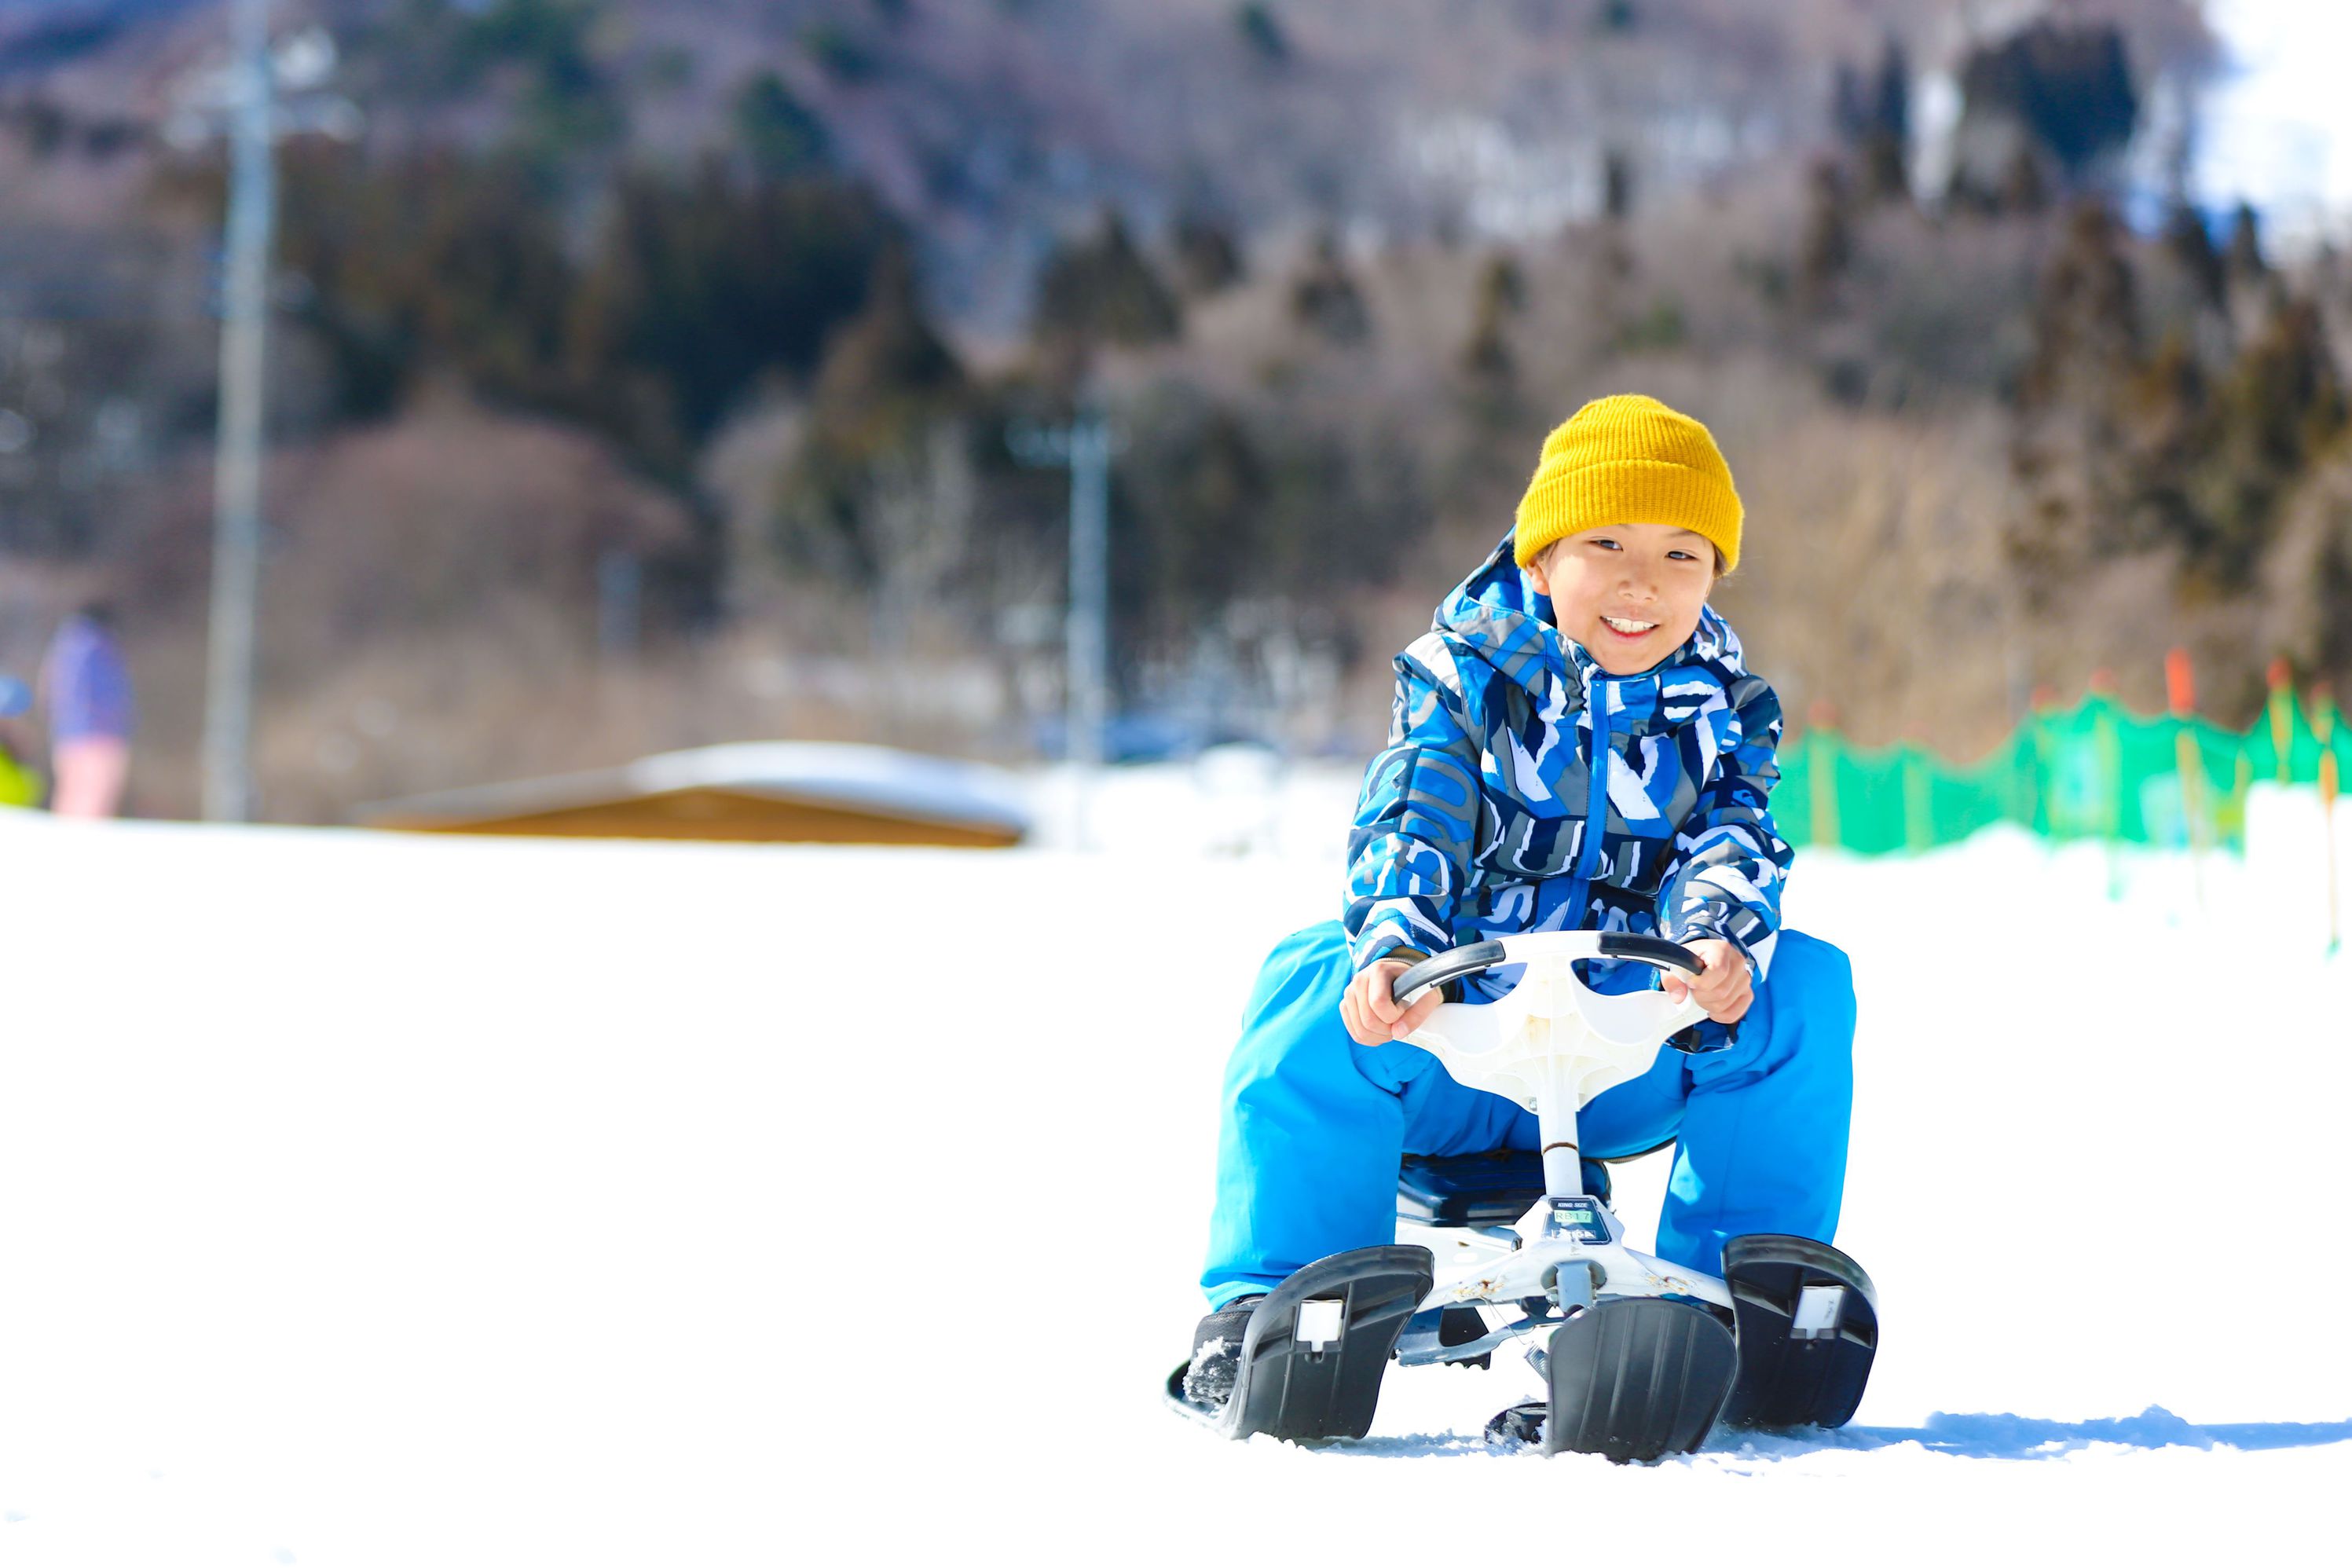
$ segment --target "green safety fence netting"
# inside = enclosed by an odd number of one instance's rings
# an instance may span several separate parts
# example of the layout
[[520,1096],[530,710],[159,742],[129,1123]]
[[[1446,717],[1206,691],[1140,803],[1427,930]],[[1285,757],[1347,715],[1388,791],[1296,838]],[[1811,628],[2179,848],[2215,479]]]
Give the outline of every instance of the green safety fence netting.
[[1953,763],[1917,745],[1854,748],[1832,729],[1815,727],[1790,738],[1780,750],[1782,779],[1772,796],[1774,818],[1792,846],[1834,846],[1863,853],[1916,852],[1954,843],[1997,821],[2021,824],[2055,839],[2091,838],[2156,846],[2243,847],[2247,793],[2257,781],[2323,786],[2330,791],[2352,771],[2352,734],[2325,700],[2314,711],[2280,689],[2264,717],[2242,734],[2194,717],[2136,715],[2107,696],[2093,695],[2071,710],[2038,710],[1990,754],[1972,763]]

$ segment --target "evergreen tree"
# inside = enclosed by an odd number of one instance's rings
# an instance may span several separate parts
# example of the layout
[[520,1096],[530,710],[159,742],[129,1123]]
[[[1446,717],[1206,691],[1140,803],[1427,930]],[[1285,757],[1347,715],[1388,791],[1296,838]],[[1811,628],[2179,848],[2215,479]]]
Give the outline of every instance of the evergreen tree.
[[2212,449],[2201,467],[2197,488],[2204,526],[2187,538],[2191,569],[2219,586],[2236,589],[2250,582],[2263,552],[2275,535],[2278,514],[2285,495],[2319,453],[2343,431],[2347,417],[2346,395],[2318,308],[2306,298],[2280,299],[2214,392]]
[[280,154],[284,189],[278,242],[279,265],[309,283],[300,315],[328,348],[342,410],[365,418],[394,409],[424,374],[454,373],[486,395],[511,402],[538,403],[554,395],[562,380],[568,306],[577,283],[543,176],[518,157],[468,158],[438,150],[377,164],[358,149],[304,138]]
[[2217,308],[2224,302],[2226,274],[2222,255],[2214,246],[2204,219],[2194,205],[2185,201],[2174,201],[2168,213],[2162,237],[2165,249],[2189,279],[2202,300]]
[[300,141],[281,156],[287,194],[278,241],[283,266],[310,284],[302,314],[327,349],[342,411],[365,416],[393,412],[424,375],[454,374],[484,397],[583,420],[621,439],[642,466],[675,472],[738,395],[762,374],[813,369],[833,328],[864,305],[867,281],[895,229],[866,193],[826,180],[745,181],[715,157],[685,180],[643,169],[616,177],[609,219],[585,249],[564,233],[551,175],[519,154],[475,158],[440,150],[377,163],[359,149]]
[[2122,151],[2137,128],[2138,107],[2120,30],[2111,23],[2076,25],[2043,20],[1971,51],[1962,64],[1960,84],[1966,121],[2005,121],[2021,129],[2059,164],[2070,181],[2079,181],[2102,156]]
[[1258,0],[1249,0],[1234,8],[1235,25],[1245,45],[1255,57],[1265,63],[1277,66],[1288,63],[1293,52],[1287,34],[1268,6]]
[[1509,321],[1523,311],[1526,301],[1525,282],[1517,266],[1507,254],[1499,252],[1490,257],[1480,271],[1474,291],[1473,329],[1462,353],[1463,368],[1473,380],[1505,388],[1516,379],[1516,363],[1508,343]]
[[2021,143],[2015,148],[2005,165],[1991,204],[1996,212],[2022,216],[2035,216],[2045,211],[2049,205],[2049,184],[2044,174],[2042,158],[2032,146]]
[[882,58],[866,41],[837,22],[828,19],[813,22],[803,28],[799,41],[804,52],[831,79],[848,87],[874,80],[882,72]]
[[1317,236],[1307,264],[1292,282],[1290,301],[1293,320],[1328,341],[1340,344],[1354,344],[1368,340],[1372,329],[1371,315],[1360,289],[1342,259],[1336,236],[1328,229]]
[[2024,505],[2007,531],[2005,544],[2029,606],[2038,611],[2059,601],[2104,552],[2131,546],[2138,497],[2149,476],[2135,467],[2117,405],[2140,368],[2136,285],[2118,224],[2104,203],[2084,199],[2069,211],[2055,251],[2042,273],[2033,303],[2032,352],[2017,386],[2018,423],[2011,458]]
[[1817,162],[1809,172],[1805,209],[1797,265],[1797,293],[1801,307],[1815,314],[1827,308],[1837,284],[1851,265],[1854,246],[1849,187],[1842,168],[1826,159]]
[[862,309],[878,259],[898,231],[865,192],[821,181],[742,182],[714,159],[684,182],[649,172],[632,172],[618,182],[613,210],[569,313],[568,360],[579,411],[623,435],[647,459],[665,466],[683,458],[755,380],[773,371],[804,371],[815,363],[835,325]]
[[858,416],[896,407],[936,405],[955,399],[969,389],[966,375],[956,356],[929,321],[919,295],[916,273],[904,241],[891,243],[877,257],[865,307],[831,339],[815,383],[816,403],[824,410]]
[[2263,250],[2259,216],[2249,204],[2241,202],[2235,210],[2224,258],[2224,270],[2229,286],[2233,289],[2258,289],[2268,281],[2273,272]]
[[925,316],[910,258],[902,244],[893,244],[879,253],[863,309],[831,338],[815,380],[801,447],[780,483],[776,538],[786,559],[841,580],[870,586],[881,578],[899,526],[887,515],[912,471],[929,463],[937,433],[964,409],[972,390],[961,366]]
[[1517,366],[1500,318],[1488,304],[1482,302],[1475,313],[1472,330],[1461,353],[1462,370],[1474,381],[1497,389],[1510,386],[1516,380]]
[[1908,61],[1899,42],[1891,37],[1885,41],[1878,66],[1867,82],[1853,68],[1841,65],[1836,79],[1834,117],[1843,138],[1853,147],[1861,171],[1862,195],[1871,201],[1906,200],[1909,195],[1910,117]]
[[1602,216],[1610,222],[1621,222],[1630,216],[1633,204],[1633,177],[1629,157],[1622,150],[1611,149],[1603,153],[1603,184]]
[[2102,408],[2137,369],[2139,356],[2136,284],[2115,216],[2103,202],[2081,201],[2070,211],[2060,246],[2042,276],[2034,303],[2032,352],[2021,384],[2021,403],[2029,409],[2064,405],[2080,409]]
[[765,180],[782,180],[817,170],[826,154],[827,139],[822,123],[793,96],[776,74],[770,70],[751,78],[736,95],[733,110],[735,132],[755,172]]
[[1479,310],[1492,313],[1499,318],[1517,315],[1524,310],[1528,302],[1527,287],[1523,272],[1513,257],[1507,251],[1497,251],[1489,257],[1481,270],[1475,287],[1475,298]]
[[1244,416],[1181,384],[1160,387],[1121,413],[1136,438],[1119,465],[1121,533],[1113,607],[1129,646],[1180,648],[1237,596],[1251,591],[1269,563],[1271,478]]
[[1238,243],[1229,227],[1205,214],[1192,210],[1177,220],[1174,243],[1180,279],[1185,290],[1197,298],[1215,294],[1244,280],[1245,273]]
[[1159,278],[1132,242],[1122,217],[1114,210],[1106,210],[1093,237],[1063,246],[1046,263],[1039,278],[1034,325],[1039,337],[1083,346],[1101,342],[1133,346],[1173,340],[1182,333],[1181,310],[1174,295]]

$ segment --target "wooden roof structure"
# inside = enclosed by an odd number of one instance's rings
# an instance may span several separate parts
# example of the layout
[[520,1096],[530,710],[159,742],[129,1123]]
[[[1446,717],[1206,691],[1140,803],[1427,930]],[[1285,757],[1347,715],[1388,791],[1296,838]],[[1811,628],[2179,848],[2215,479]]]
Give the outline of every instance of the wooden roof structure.
[[467,788],[372,804],[356,814],[364,826],[395,830],[488,835],[1006,847],[1022,842],[1033,818],[1017,778],[992,766],[875,746],[828,742],[740,742],[654,755],[617,768]]

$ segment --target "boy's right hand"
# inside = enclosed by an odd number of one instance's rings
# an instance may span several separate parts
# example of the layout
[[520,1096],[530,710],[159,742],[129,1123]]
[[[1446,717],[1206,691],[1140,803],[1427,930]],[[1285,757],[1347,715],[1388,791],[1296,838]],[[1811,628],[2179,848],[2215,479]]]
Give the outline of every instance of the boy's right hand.
[[1444,986],[1429,988],[1407,1009],[1393,999],[1393,984],[1412,965],[1403,961],[1380,960],[1361,971],[1349,985],[1339,1007],[1349,1036],[1360,1045],[1376,1047],[1415,1032],[1444,1001]]

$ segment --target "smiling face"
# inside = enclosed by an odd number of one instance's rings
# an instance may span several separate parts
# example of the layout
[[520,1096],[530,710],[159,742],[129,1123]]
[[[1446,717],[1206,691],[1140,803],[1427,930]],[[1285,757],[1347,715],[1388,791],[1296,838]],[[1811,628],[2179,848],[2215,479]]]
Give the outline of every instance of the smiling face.
[[1525,570],[1532,585],[1550,600],[1559,631],[1585,647],[1609,675],[1634,675],[1649,670],[1683,644],[1694,631],[1717,576],[1715,550],[1708,541],[1689,530],[1659,524],[1627,524],[1590,529],[1561,539],[1530,562]]

